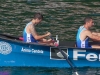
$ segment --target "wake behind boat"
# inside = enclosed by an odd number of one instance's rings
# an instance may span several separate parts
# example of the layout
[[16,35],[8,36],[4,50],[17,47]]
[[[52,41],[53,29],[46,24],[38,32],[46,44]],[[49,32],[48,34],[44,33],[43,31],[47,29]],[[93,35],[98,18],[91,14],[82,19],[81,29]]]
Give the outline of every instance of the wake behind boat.
[[[25,66],[38,67],[36,66],[41,67],[70,67],[70,66],[66,61],[64,57],[61,52],[60,52],[58,47],[48,46],[49,45],[44,45],[33,43],[26,43],[22,41],[19,40],[19,38],[11,36],[4,34],[6,35],[0,35],[0,66]],[[64,42],[60,42],[63,44],[60,48],[70,61],[75,67],[100,67],[100,49],[96,49],[76,48],[75,46],[75,42],[72,42],[66,41],[66,43]]]

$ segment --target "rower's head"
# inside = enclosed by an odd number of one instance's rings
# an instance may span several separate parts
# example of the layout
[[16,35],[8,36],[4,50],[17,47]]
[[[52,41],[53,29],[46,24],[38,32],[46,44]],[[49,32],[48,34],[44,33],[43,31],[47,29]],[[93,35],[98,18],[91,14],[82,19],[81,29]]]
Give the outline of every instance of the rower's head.
[[40,13],[36,13],[33,18],[33,19],[35,22],[35,24],[37,24],[41,22],[43,18],[43,15]]
[[88,26],[89,28],[93,26],[94,24],[92,17],[86,17],[84,20],[84,24]]

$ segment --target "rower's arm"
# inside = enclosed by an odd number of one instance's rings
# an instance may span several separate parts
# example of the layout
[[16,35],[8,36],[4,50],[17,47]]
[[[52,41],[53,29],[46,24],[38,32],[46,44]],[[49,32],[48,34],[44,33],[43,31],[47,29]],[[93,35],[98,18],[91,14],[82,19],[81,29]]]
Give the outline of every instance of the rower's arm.
[[95,33],[95,34],[89,31],[88,32],[87,30],[86,35],[93,40],[98,41],[100,41],[100,35],[99,37],[97,33]]
[[47,36],[49,36],[49,32],[48,34],[40,35],[37,34],[34,26],[31,26],[30,29],[30,33],[31,31],[32,37],[33,35],[36,40],[40,40]]
[[93,36],[94,35],[100,36],[100,33],[92,32]]

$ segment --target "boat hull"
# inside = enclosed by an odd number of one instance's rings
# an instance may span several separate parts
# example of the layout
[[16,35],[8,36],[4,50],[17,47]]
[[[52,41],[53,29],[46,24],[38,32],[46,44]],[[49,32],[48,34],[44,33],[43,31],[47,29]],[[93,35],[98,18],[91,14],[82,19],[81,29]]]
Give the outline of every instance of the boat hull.
[[[26,66],[37,67],[35,66],[42,67],[70,67],[66,61],[64,60],[66,59],[59,60],[55,58],[52,57],[54,57],[57,56],[53,54],[55,54],[54,49],[51,49],[54,47],[43,45],[41,45],[29,43],[20,42],[22,41],[11,40],[0,38],[0,66]],[[67,52],[67,49],[66,50]]]
[[[2,38],[0,36],[0,66],[20,66],[41,67],[70,67],[70,66],[64,58],[63,56],[57,47],[53,47],[45,45],[42,45],[30,43],[25,43],[21,41],[14,40]],[[66,59],[67,57],[69,61],[70,59],[71,64],[75,66],[73,67],[100,67],[100,53],[99,49],[88,49],[82,48],[84,49],[80,48],[81,49],[77,48],[65,47],[60,47],[61,50],[65,53],[66,57]]]

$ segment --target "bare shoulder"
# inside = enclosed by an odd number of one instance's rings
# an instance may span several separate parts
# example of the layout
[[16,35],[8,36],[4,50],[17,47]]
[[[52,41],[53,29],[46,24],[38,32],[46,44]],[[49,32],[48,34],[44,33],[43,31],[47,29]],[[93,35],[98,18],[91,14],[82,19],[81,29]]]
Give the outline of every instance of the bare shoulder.
[[92,33],[90,30],[87,30],[83,33],[85,33],[85,35],[91,38],[93,34]]
[[30,26],[30,30],[33,31],[35,28],[35,26],[31,24]]
[[32,24],[26,26],[26,32],[29,33],[30,33],[31,29],[31,25]]
[[92,34],[90,30],[86,30],[82,31],[81,35],[86,36],[91,36],[91,34]]
[[85,30],[84,33],[87,34],[92,34],[90,30]]
[[33,36],[37,35],[35,28],[35,26],[33,25],[30,26],[30,31]]

